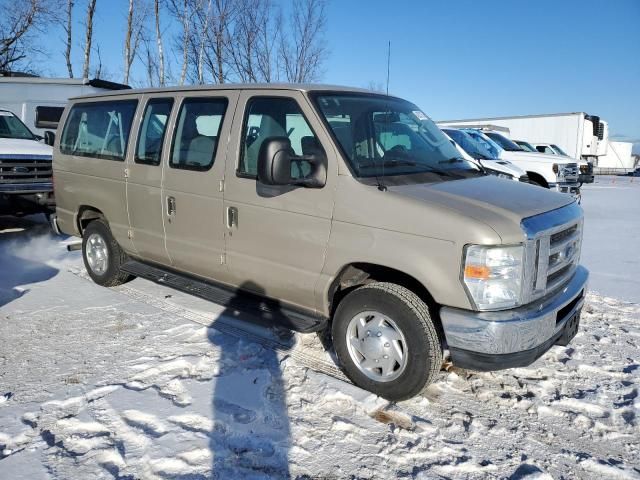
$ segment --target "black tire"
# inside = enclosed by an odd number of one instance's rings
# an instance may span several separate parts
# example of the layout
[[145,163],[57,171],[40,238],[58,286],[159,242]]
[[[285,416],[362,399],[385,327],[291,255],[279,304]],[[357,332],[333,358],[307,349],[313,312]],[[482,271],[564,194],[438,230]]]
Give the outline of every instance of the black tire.
[[[111,233],[107,223],[104,220],[98,219],[90,222],[83,231],[82,250],[82,254],[85,267],[89,275],[95,283],[107,287],[113,287],[127,282],[131,280],[133,276],[121,270],[121,265],[127,261],[127,255],[121,248]],[[87,245],[88,239],[93,235],[97,235],[102,238],[106,247],[108,253],[107,258],[107,266],[105,271],[101,273],[97,273],[91,267],[87,255]]]
[[[332,333],[334,349],[343,370],[353,383],[386,399],[396,401],[410,398],[418,394],[436,378],[443,364],[441,339],[430,315],[428,307],[415,293],[397,284],[376,282],[358,288],[351,292],[340,302],[333,318]],[[377,381],[370,378],[362,372],[351,357],[347,343],[347,332],[350,321],[357,315],[367,311],[376,311],[392,319],[404,336],[409,357],[405,368],[397,378],[389,381]]]

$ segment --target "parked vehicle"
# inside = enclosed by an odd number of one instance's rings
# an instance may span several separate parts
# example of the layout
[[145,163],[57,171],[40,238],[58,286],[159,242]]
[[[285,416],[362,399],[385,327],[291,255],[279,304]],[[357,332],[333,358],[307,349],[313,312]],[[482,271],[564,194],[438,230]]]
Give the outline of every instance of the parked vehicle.
[[475,161],[490,174],[495,175],[502,178],[530,183],[525,171],[508,161],[493,157],[490,151],[476,141],[468,133],[455,129],[447,129],[445,128],[441,130],[456,143],[456,146],[460,148],[464,154],[468,155],[471,159]]
[[579,264],[583,222],[582,210],[570,196],[484,174],[477,166],[462,159],[453,145],[416,105],[399,98],[351,88],[295,85],[224,85],[121,92],[73,99],[65,110],[54,151],[57,209],[53,222],[62,232],[82,237],[82,255],[89,275],[98,284],[111,287],[139,275],[220,303],[240,305],[261,318],[307,332],[329,328],[338,360],[353,383],[392,400],[414,396],[438,375],[447,348],[455,365],[476,370],[493,370],[528,365],[555,344],[565,345],[576,335],[589,272]]
[[52,177],[52,148],[45,144],[24,125],[18,117],[8,110],[0,110],[0,214],[21,215],[36,213],[50,213],[54,208]]
[[538,151],[533,145],[528,142],[520,140],[513,140],[516,144],[520,146],[523,150],[530,152],[536,153]]
[[489,125],[506,129],[511,137],[525,140],[531,143],[540,143],[547,142],[561,146],[567,155],[578,160],[585,160],[592,164],[597,164],[597,157],[607,154],[608,128],[608,123],[597,116],[581,112],[548,114],[461,120],[452,120],[437,122],[444,125],[468,127],[480,127]]
[[640,167],[639,167],[634,170],[635,171],[627,172],[626,176],[636,177],[640,177]]
[[496,131],[490,130],[470,128],[460,128],[467,133],[476,141],[482,144],[491,151],[492,155],[498,158],[509,161],[516,165],[525,171],[530,183],[571,195],[579,201],[581,196],[577,164],[569,162],[565,163],[559,163],[557,157],[536,153],[526,152],[516,144]]
[[558,146],[554,144],[544,143],[536,143],[534,144],[536,151],[547,154],[568,157],[568,155]]
[[35,134],[41,136],[48,130],[55,131],[64,108],[69,98],[77,96],[131,88],[125,85],[98,79],[44,78],[21,74],[0,74],[0,108],[14,112]]

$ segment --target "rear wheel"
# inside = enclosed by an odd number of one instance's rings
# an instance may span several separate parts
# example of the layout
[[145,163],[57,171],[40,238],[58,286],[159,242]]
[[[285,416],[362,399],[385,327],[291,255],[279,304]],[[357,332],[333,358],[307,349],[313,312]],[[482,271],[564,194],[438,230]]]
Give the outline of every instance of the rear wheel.
[[403,400],[419,394],[426,386],[434,380],[442,365],[442,349],[441,342],[427,306],[416,294],[401,286],[389,283],[372,283],[357,289],[347,295],[338,306],[333,321],[332,330],[333,344],[342,367],[349,378],[358,386],[390,400]]
[[98,219],[89,223],[83,232],[82,253],[86,270],[94,282],[100,285],[108,287],[119,285],[131,280],[132,276],[121,270],[121,266],[127,259],[126,253],[121,248],[111,233],[107,224],[104,220]]

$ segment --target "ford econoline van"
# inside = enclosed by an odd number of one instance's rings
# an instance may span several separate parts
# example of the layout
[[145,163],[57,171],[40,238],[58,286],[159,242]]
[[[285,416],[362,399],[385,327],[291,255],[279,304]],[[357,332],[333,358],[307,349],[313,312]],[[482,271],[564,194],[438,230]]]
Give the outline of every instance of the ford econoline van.
[[583,225],[583,211],[571,196],[486,174],[480,167],[462,158],[449,140],[417,106],[403,99],[357,89],[330,86],[269,84],[189,87],[123,91],[72,99],[63,114],[54,147],[54,172],[57,213],[53,223],[64,233],[82,237],[82,255],[89,275],[98,285],[113,286],[141,276],[223,304],[232,303],[265,320],[305,332],[329,329],[337,358],[346,374],[356,384],[389,399],[404,399],[420,393],[439,373],[446,353],[458,367],[482,371],[528,366],[554,345],[565,345],[576,335],[589,272],[579,264]]

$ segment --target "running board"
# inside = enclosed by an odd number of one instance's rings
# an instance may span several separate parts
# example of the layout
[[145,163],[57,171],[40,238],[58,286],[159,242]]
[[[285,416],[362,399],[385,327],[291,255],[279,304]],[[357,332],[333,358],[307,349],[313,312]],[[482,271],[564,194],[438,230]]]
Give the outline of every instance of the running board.
[[268,324],[277,324],[288,329],[304,333],[316,332],[324,329],[327,325],[327,319],[282,305],[278,301],[240,290],[234,290],[216,285],[212,282],[199,279],[130,259],[121,266],[122,270],[132,275],[149,280],[204,299],[226,307],[231,310],[231,316],[237,311],[242,311],[254,316]]

